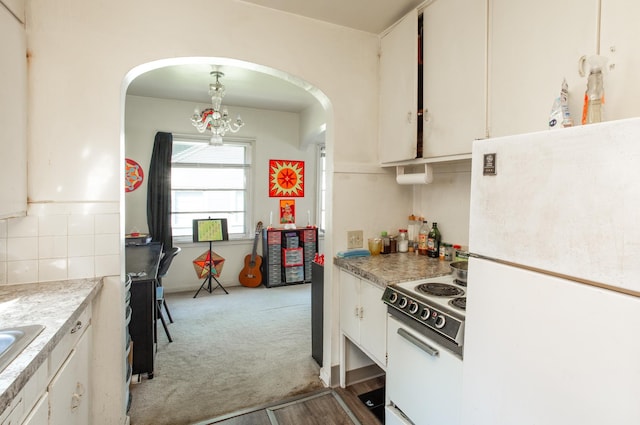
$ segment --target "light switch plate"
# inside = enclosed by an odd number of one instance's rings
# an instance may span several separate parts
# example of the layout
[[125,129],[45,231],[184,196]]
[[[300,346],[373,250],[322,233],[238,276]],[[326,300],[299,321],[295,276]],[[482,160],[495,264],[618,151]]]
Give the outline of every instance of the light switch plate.
[[350,249],[362,248],[363,246],[363,231],[361,230],[356,230],[354,231],[348,231],[347,234],[347,248]]

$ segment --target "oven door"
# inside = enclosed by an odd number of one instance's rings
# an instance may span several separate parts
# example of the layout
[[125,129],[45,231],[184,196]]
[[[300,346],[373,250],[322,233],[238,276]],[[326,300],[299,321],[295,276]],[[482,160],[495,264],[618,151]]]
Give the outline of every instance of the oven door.
[[412,319],[393,315],[388,316],[388,359],[386,375],[386,389],[388,401],[385,420],[390,424],[400,424],[407,423],[402,414],[409,418],[411,422],[417,425],[455,425],[461,422],[460,414],[461,410],[460,399],[462,392],[462,360],[445,348],[429,339],[418,331],[422,325],[412,323]]

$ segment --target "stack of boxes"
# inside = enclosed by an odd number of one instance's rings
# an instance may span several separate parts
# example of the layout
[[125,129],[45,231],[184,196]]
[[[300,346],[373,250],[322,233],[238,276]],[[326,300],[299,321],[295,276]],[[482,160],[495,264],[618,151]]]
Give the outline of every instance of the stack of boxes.
[[304,271],[304,252],[302,247],[300,247],[300,239],[297,232],[283,232],[283,240],[284,246],[282,252],[285,279],[285,283],[290,283],[304,281],[305,274]]
[[263,282],[266,287],[279,286],[289,284],[310,282],[312,273],[312,263],[317,251],[317,228],[307,228],[294,230],[274,229],[263,229],[263,253],[264,275]]

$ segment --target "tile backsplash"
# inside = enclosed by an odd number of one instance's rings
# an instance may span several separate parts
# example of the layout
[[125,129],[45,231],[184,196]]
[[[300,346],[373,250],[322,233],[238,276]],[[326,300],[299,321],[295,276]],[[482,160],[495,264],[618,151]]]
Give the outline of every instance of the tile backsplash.
[[0,220],[0,284],[23,283],[119,275],[121,270],[120,255],[122,240],[122,233],[120,229],[121,215],[119,210],[120,204],[104,202],[94,203],[45,203],[29,204],[27,217]]

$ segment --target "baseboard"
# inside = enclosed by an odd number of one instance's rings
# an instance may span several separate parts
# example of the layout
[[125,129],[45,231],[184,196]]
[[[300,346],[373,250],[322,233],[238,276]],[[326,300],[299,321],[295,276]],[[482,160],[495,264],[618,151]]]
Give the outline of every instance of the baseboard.
[[327,368],[323,367],[321,367],[319,377],[323,383],[325,387],[331,387],[331,383],[335,381],[332,380],[333,378],[332,370],[331,369],[327,370]]
[[339,365],[336,365],[331,367],[331,381],[332,387],[336,387],[339,386],[340,382],[340,369]]

